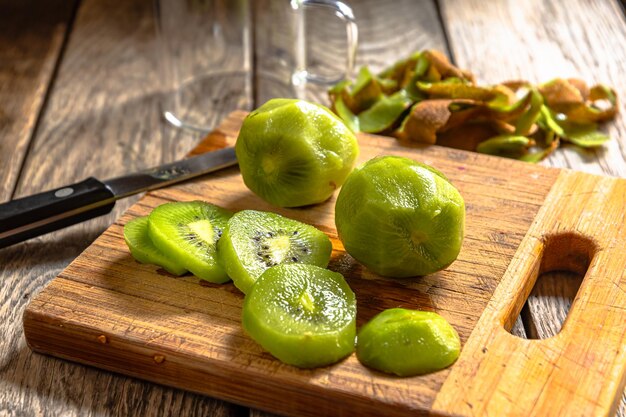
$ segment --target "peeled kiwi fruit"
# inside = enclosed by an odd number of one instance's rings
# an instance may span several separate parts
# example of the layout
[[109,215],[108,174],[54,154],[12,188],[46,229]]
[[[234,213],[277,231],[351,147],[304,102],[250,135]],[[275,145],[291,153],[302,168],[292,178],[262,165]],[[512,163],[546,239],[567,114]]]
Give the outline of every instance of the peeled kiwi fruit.
[[200,201],[166,203],[155,208],[149,215],[149,237],[159,250],[191,272],[199,278],[215,283],[223,283],[229,280],[228,276],[218,260],[216,252],[218,239],[222,236],[223,231],[232,213],[215,205]]
[[296,207],[319,203],[327,200],[342,183],[353,167],[358,153],[358,144],[355,136],[336,115],[323,106],[296,99],[276,99],[271,100],[252,112],[245,118],[236,143],[236,153],[242,177],[247,187],[266,201],[279,207]]
[[465,219],[465,205],[463,197],[453,184],[440,172],[434,168],[405,157],[383,155],[372,159],[355,169],[348,177],[341,189],[336,201],[335,212],[335,222],[338,234],[347,252],[358,261],[377,274],[390,277],[408,277],[432,274],[445,268],[455,260],[460,252],[463,240]]
[[247,294],[259,276],[270,267],[287,263],[311,264],[321,267],[326,267],[330,259],[332,245],[327,235],[314,227],[274,213],[251,210],[244,210],[237,213],[229,220],[222,237],[218,243],[218,254],[227,273],[236,285],[243,293]]
[[148,231],[148,216],[144,216],[133,219],[126,223],[124,227],[124,238],[130,250],[132,256],[139,262],[149,264],[154,264],[162,267],[169,272],[175,275],[181,275],[187,272],[185,268],[156,248],[149,236]]

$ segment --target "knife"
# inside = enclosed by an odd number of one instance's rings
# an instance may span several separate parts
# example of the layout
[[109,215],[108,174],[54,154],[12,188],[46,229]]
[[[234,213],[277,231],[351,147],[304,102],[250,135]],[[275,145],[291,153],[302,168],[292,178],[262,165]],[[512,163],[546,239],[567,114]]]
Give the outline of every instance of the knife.
[[80,182],[30,196],[10,201],[0,205],[0,249],[19,242],[99,216],[109,213],[115,205],[115,201],[135,194],[163,187],[237,164],[234,148],[228,147],[135,173],[103,181],[90,177]]

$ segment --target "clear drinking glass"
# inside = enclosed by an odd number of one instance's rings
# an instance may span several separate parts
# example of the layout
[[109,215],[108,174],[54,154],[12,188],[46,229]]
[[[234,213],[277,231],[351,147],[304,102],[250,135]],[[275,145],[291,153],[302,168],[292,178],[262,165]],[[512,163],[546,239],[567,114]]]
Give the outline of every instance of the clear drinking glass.
[[[258,0],[254,2],[255,8],[255,75],[257,82],[255,89],[255,98],[259,105],[274,96],[300,98],[322,103],[326,98],[326,87],[350,75],[353,70],[356,56],[358,40],[358,29],[352,9],[344,2],[332,0]],[[319,27],[314,24],[320,20],[324,22],[324,27]],[[317,20],[308,19],[314,15]]]
[[218,114],[224,115],[235,109],[250,110],[252,105],[251,30],[251,14],[248,0],[156,0],[157,34],[161,49],[160,63],[165,92],[162,109],[165,119],[175,126],[208,132],[217,121],[214,116]]
[[[311,98],[304,95],[309,84],[329,86],[352,72],[356,53],[358,32],[352,10],[343,2],[330,0],[156,0],[158,38],[161,48],[160,64],[166,92],[162,109],[165,119],[175,126],[208,132],[217,121],[216,117],[223,116],[236,109],[248,110],[273,97]],[[311,8],[329,10],[328,15],[336,17],[345,24],[346,40],[333,40],[345,44],[341,57],[329,49],[327,55],[318,59],[330,61],[326,67],[332,70],[321,73],[307,70],[310,62],[305,14]],[[315,33],[316,37],[324,38],[324,33]]]
[[[350,75],[352,71],[356,57],[358,38],[358,28],[351,8],[344,3],[339,1],[329,0],[293,0],[289,2],[295,14],[296,26],[296,57],[295,70],[292,76],[293,83],[297,85],[306,82],[311,82],[321,84],[333,84]],[[307,70],[308,64],[308,51],[306,35],[307,31],[305,16],[305,12],[307,8],[324,8],[334,11],[336,17],[340,18],[345,24],[346,28],[347,44],[344,71],[334,76],[323,75],[312,73]]]

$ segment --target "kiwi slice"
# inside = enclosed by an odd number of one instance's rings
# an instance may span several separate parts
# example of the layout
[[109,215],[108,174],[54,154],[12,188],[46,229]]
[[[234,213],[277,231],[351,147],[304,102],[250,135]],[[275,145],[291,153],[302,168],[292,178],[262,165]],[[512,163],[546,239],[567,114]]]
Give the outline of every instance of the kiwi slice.
[[303,368],[309,368],[328,365],[336,362],[353,352],[356,333],[356,303],[355,296],[341,274],[312,265],[300,264],[282,264],[270,268],[262,274],[245,299],[243,309],[243,328],[254,340],[275,357],[285,363]]
[[155,208],[149,215],[149,236],[156,247],[165,254],[183,266],[199,278],[216,283],[223,283],[229,280],[225,271],[218,261],[216,250],[216,243],[221,236],[232,213],[215,205],[200,201],[166,203]]
[[180,276],[188,271],[176,262],[167,256],[156,247],[151,240],[148,233],[148,215],[131,220],[124,225],[124,238],[134,259],[141,263],[154,264],[160,266],[172,274]]
[[399,308],[393,308],[381,312],[361,328],[358,334],[356,351],[358,360],[366,366],[383,372],[395,374],[399,376],[413,376],[436,371],[449,366],[456,361],[460,352],[460,340],[457,332],[445,319],[437,313]]
[[248,293],[257,279],[264,271],[273,266],[285,263],[296,263],[311,264],[323,267],[328,265],[332,250],[332,245],[328,236],[314,227],[274,213],[251,210],[244,210],[237,213],[229,220],[222,237],[218,243],[218,254],[227,273],[234,283],[244,294]]

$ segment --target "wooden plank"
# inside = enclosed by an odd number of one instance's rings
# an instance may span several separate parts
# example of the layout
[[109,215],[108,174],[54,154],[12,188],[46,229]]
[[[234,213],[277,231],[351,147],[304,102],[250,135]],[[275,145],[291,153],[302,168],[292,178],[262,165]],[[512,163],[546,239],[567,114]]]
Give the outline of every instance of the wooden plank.
[[[361,161],[380,154],[406,155],[428,163],[444,172],[460,190],[467,203],[466,242],[457,261],[444,271],[417,279],[397,280],[381,278],[364,269],[345,253],[337,238],[333,219],[334,197],[327,202],[308,209],[278,209],[264,202],[247,190],[235,168],[198,180],[150,193],[128,211],[32,301],[25,315],[25,335],[33,349],[147,379],[204,393],[258,408],[290,415],[317,415],[331,412],[364,415],[407,415],[427,411],[450,370],[413,378],[399,379],[366,370],[353,355],[335,366],[313,370],[300,370],[280,364],[243,333],[240,324],[240,310],[243,296],[232,284],[199,286],[198,278],[190,276],[177,279],[164,275],[154,266],[137,264],[130,256],[123,241],[121,226],[132,217],[146,214],[156,205],[173,200],[205,199],[234,211],[246,208],[275,211],[314,225],[327,233],[333,242],[334,252],[329,268],[343,273],[357,295],[359,325],[384,308],[402,306],[437,311],[453,323],[465,343],[560,171],[514,161],[439,147],[402,148],[395,141],[370,135],[360,135]],[[217,135],[218,141],[234,142],[243,114],[237,113],[225,123]],[[517,176],[501,176],[514,170]]]
[[[545,2],[536,0],[512,4],[504,0],[487,2],[475,1],[441,0],[442,13],[445,19],[453,54],[458,65],[472,70],[482,82],[497,82],[509,79],[521,78],[536,82],[544,82],[555,77],[577,77],[592,83],[604,83],[614,87],[622,98],[626,92],[626,83],[620,73],[626,62],[626,53],[621,46],[626,40],[623,6],[616,1],[561,1]],[[549,338],[560,330],[580,282],[568,275],[552,273],[540,280],[529,298],[526,311],[527,329],[533,338]],[[626,177],[626,120],[622,101],[618,118],[602,127],[613,139],[602,148],[595,151],[582,151],[572,148],[560,149],[543,164],[551,166],[566,167],[577,170],[621,177]],[[625,392],[618,412],[618,416],[626,416],[626,396]]]
[[[626,304],[626,225],[623,208],[626,204],[626,180],[606,177],[590,176],[579,172],[562,171],[532,225],[447,380],[437,396],[432,411],[457,415],[508,415],[525,416],[614,415],[626,383],[626,330],[624,319]],[[510,336],[504,329],[519,313],[539,274],[557,270],[571,271],[585,276],[563,329],[558,335],[549,339],[527,341]]]
[[[522,312],[523,321],[527,326],[526,331],[530,339],[546,339],[556,336],[561,330],[567,318],[571,307],[583,279],[583,275],[570,272],[551,272],[540,275],[529,297],[526,307]],[[625,389],[616,413],[616,417],[626,417],[626,391]]]
[[[78,11],[72,33],[18,184],[16,195],[22,196],[93,176],[107,178],[181,157],[200,139],[200,135],[179,132],[165,125],[159,115],[162,84],[159,77],[152,1],[111,1],[85,0]],[[0,414],[65,416],[70,415],[92,416],[106,414],[160,416],[212,415],[221,416],[246,414],[241,407],[208,398],[33,354],[23,340],[22,315],[28,301],[81,252],[136,199],[119,201],[112,214],[1,251],[0,330]],[[36,7],[24,6],[24,13],[50,13],[59,2],[48,5],[38,1]],[[36,25],[21,22],[33,36],[39,33]],[[36,109],[24,108],[24,117],[36,118]],[[19,154],[11,150],[8,154],[18,159]],[[48,32],[55,43],[55,30]],[[212,116],[218,120],[221,115],[216,113]],[[2,28],[6,21],[4,14]]]
[[0,26],[0,110],[0,167],[3,180],[0,184],[0,202],[10,200],[15,186],[49,86],[75,4],[73,1],[52,1],[46,2],[1,0],[0,5],[1,13],[3,17]]

